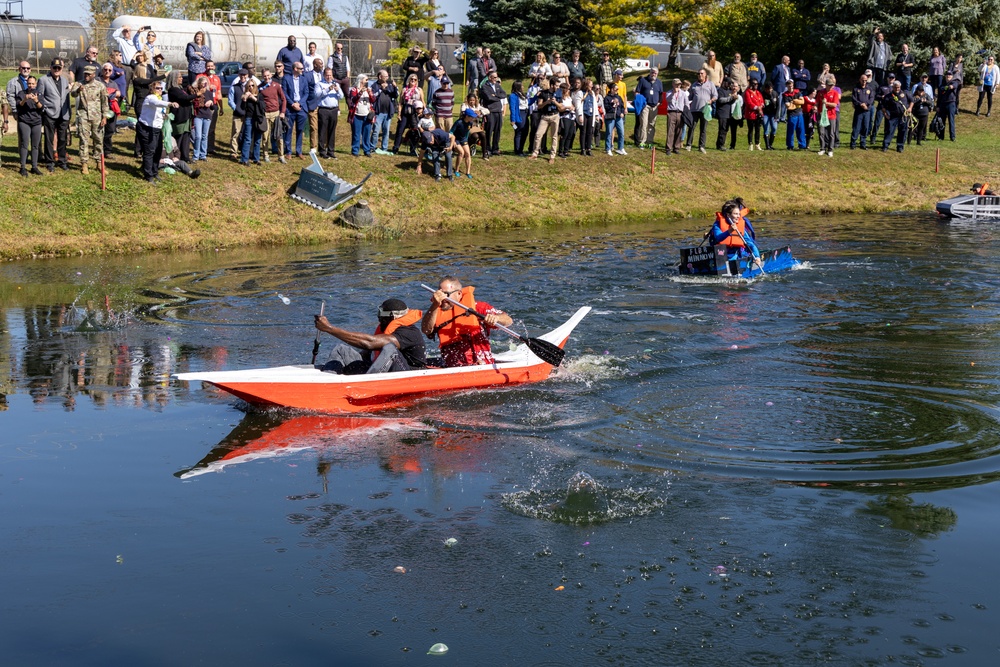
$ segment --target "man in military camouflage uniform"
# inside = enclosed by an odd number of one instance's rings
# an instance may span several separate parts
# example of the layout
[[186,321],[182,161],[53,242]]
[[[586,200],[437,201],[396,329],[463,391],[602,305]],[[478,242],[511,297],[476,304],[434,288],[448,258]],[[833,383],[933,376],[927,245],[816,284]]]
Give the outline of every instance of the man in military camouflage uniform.
[[103,129],[107,121],[106,114],[109,110],[109,106],[106,86],[95,78],[96,72],[96,67],[87,65],[84,69],[84,83],[77,82],[71,87],[70,94],[77,98],[77,127],[81,143],[79,151],[83,175],[88,173],[90,141],[94,142],[95,158],[101,156],[103,151]]

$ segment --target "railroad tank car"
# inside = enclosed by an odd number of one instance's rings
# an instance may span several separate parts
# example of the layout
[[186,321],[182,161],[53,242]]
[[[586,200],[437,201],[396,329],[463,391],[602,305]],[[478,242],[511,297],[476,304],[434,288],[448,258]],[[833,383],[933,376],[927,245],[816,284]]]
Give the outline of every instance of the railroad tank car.
[[151,26],[156,36],[156,46],[164,54],[164,63],[176,69],[187,70],[186,46],[199,30],[203,32],[216,62],[255,62],[259,73],[264,66],[272,67],[279,50],[287,45],[288,35],[295,35],[298,47],[305,53],[309,42],[316,42],[318,53],[325,59],[333,51],[333,43],[328,33],[322,28],[316,26],[249,24],[243,21],[238,12],[216,12],[210,20],[192,21],[130,15],[119,16],[113,21],[107,34],[108,48],[116,48],[116,43],[112,36],[113,32],[123,25],[130,25],[134,36],[140,27]]
[[27,19],[15,14],[0,12],[0,68],[16,68],[21,60],[28,60],[35,71],[46,71],[52,59],[58,56],[68,61],[83,55],[89,45],[88,31],[82,24],[71,21],[45,20]]

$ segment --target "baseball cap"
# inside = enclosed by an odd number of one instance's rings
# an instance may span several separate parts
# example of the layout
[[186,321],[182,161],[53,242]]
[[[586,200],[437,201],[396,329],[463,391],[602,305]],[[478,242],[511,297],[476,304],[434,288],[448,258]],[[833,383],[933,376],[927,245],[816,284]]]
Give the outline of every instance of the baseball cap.
[[624,74],[623,70],[619,68],[614,70],[614,74],[616,75],[620,74]]
[[463,115],[467,116],[471,118],[477,118],[478,116],[476,112],[476,111],[471,108],[468,108],[463,111]]

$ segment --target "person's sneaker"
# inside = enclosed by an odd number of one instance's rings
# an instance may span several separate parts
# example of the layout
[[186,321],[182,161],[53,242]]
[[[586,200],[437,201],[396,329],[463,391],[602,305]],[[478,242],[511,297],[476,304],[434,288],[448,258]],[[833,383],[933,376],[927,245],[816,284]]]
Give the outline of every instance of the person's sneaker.
[[756,143],[756,150],[761,151],[763,150],[761,146],[762,145],[758,143],[757,145]]
[[752,144],[749,145],[749,150],[752,151],[754,150],[754,145]]
[[466,175],[469,180],[473,179],[473,175],[472,177],[471,173],[467,173]]
[[699,147],[699,152],[703,153],[707,153],[707,151],[705,147]]
[[610,150],[609,150],[606,152],[608,156],[612,156],[615,154]]
[[627,155],[627,152],[622,148],[620,149],[616,149],[615,152],[616,153],[623,156]]
[[435,176],[435,182],[440,182],[442,179],[443,178],[439,175]]
[[153,177],[147,177],[146,180],[148,182],[155,185],[158,181],[159,180]]
[[555,158],[551,156],[548,158],[548,162],[550,165],[555,163]]
[[54,173],[55,168],[54,164],[49,164],[47,168],[49,172],[50,173]]
[[270,163],[271,161],[269,157],[270,156],[265,155],[262,160],[266,163]]
[[818,153],[818,155],[825,155],[826,151],[824,150],[820,150]]
[[455,180],[455,179],[454,175],[452,175],[448,177],[449,181],[451,181],[453,184]]
[[36,167],[32,167],[30,171],[31,174],[36,175],[42,175],[42,172]]
[[287,160],[285,156],[283,155],[279,157],[279,162],[283,164],[287,164]]
[[21,168],[19,172],[20,176],[25,177],[29,176],[28,175],[28,173],[26,169],[25,168]]
[[190,179],[197,179],[201,174],[201,173],[200,169],[196,169],[192,171],[191,171],[189,175]]
[[686,147],[685,145],[685,150],[689,152],[692,150],[692,146],[688,145]]
[[827,153],[829,157],[833,157],[834,155],[833,151],[828,151],[828,153]]

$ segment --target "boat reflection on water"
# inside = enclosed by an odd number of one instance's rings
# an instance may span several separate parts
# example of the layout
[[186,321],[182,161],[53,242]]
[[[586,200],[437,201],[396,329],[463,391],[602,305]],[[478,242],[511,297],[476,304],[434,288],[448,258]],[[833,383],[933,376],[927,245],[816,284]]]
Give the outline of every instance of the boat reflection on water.
[[188,479],[202,474],[221,471],[228,466],[261,459],[285,456],[304,450],[324,451],[336,448],[352,448],[390,433],[406,435],[432,434],[436,429],[419,420],[350,416],[300,416],[288,418],[287,413],[260,412],[249,414],[200,461],[192,467],[176,472],[175,477]]
[[220,472],[229,466],[264,459],[282,457],[309,450],[318,451],[317,471],[324,480],[334,464],[349,456],[374,460],[384,472],[394,476],[419,474],[429,470],[436,476],[448,476],[476,470],[487,464],[498,445],[496,439],[472,426],[467,429],[453,426],[435,425],[420,419],[405,417],[395,418],[360,416],[312,415],[292,416],[282,411],[252,411],[201,460],[189,468],[173,473],[179,479],[188,479],[207,473]]

